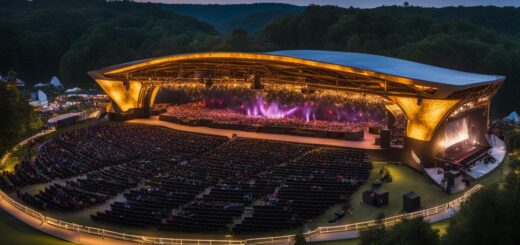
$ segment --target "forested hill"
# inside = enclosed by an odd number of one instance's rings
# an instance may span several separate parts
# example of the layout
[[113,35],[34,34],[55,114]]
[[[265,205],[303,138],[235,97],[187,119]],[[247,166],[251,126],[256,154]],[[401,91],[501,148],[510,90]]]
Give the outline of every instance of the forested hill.
[[516,7],[495,7],[490,6],[486,7],[458,7],[436,8],[432,8],[410,7],[406,8],[394,7],[385,7],[373,9],[381,13],[396,14],[402,13],[407,15],[412,14],[428,15],[439,21],[460,20],[468,21],[473,24],[492,29],[501,34],[516,35],[520,33],[520,8]]
[[[492,113],[496,116],[502,116],[513,110],[520,111],[520,102],[517,98],[520,93],[520,8],[497,8],[493,7],[451,8],[385,7],[370,9],[343,8],[328,6],[308,6],[300,12],[276,18],[267,23],[256,34],[239,28],[220,35],[211,24],[166,9],[164,4],[149,4],[126,2],[108,2],[97,0],[0,0],[0,73],[4,74],[11,68],[16,71],[21,79],[33,84],[40,81],[48,81],[52,75],[58,75],[64,83],[93,82],[85,73],[89,70],[144,58],[179,53],[209,51],[239,51],[254,52],[287,49],[312,49],[363,52],[401,58],[438,66],[479,73],[505,75],[507,79],[494,101]],[[226,14],[233,18],[246,15],[253,23],[264,14],[253,11],[254,7],[243,8],[254,12],[226,10],[226,5],[217,5],[219,9],[207,14],[215,18]]]
[[[387,7],[372,9],[362,9],[309,6],[299,15],[286,17],[266,25],[259,39],[266,45],[282,49],[318,49],[351,51],[369,53],[401,58],[438,66],[472,72],[504,75],[508,78],[494,100],[494,115],[502,116],[513,110],[520,110],[520,100],[516,99],[520,93],[520,36],[516,26],[520,26],[520,8],[498,8],[490,7],[427,9],[421,8]],[[505,29],[496,23],[508,22],[514,22],[506,24],[512,27]],[[495,13],[493,18],[486,10]],[[458,9],[462,9],[461,14],[456,15]],[[484,20],[477,18],[480,12]]]
[[229,32],[238,28],[246,30],[250,33],[254,33],[258,31],[269,21],[281,16],[300,13],[304,8],[304,7],[287,4],[277,3],[256,3],[254,4],[233,4],[227,5],[211,4],[207,5],[187,4],[165,4],[164,7],[175,12],[187,15],[207,22],[215,26],[217,30],[223,33]]
[[14,69],[27,82],[34,83],[41,81],[47,82],[52,75],[59,75],[66,82],[91,81],[86,75],[86,71],[127,61],[185,51],[185,47],[198,35],[216,35],[216,31],[211,25],[193,18],[166,10],[157,4],[144,4],[128,2],[107,2],[96,0],[35,0],[31,2],[24,0],[0,0],[0,69],[3,75],[10,69]]

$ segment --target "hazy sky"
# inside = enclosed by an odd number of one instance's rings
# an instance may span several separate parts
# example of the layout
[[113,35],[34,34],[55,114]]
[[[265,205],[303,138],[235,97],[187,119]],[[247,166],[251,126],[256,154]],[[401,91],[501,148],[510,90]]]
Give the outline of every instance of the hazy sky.
[[[180,3],[209,4],[227,4],[246,3],[269,2],[275,2],[288,3],[298,5],[318,4],[322,5],[326,4],[335,5],[346,7],[352,6],[356,7],[365,8],[377,7],[383,5],[402,5],[406,0],[292,0],[217,0],[141,0],[145,2]],[[503,6],[520,6],[520,0],[407,0],[412,5],[419,6],[432,7],[455,6],[461,5],[468,6],[488,5]]]

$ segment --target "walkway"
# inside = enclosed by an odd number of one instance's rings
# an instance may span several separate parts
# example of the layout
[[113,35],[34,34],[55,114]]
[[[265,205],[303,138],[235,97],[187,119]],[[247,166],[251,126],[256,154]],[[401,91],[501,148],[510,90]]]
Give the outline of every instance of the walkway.
[[365,132],[364,137],[364,141],[352,141],[320,138],[290,135],[276,134],[263,133],[244,131],[239,130],[221,129],[205,127],[188,126],[159,120],[157,116],[149,119],[136,119],[128,121],[130,123],[144,124],[148,125],[161,126],[181,131],[214,135],[230,137],[235,134],[239,137],[248,138],[263,139],[277,141],[295,142],[298,143],[337,146],[360,149],[381,150],[380,146],[374,144],[376,136]]

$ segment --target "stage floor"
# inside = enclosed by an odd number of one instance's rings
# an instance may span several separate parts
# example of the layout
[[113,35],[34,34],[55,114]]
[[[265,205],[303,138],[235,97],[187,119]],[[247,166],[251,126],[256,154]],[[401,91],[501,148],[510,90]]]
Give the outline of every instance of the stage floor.
[[[505,158],[506,154],[506,146],[504,141],[495,136],[491,135],[486,137],[491,147],[487,152],[497,160],[493,163],[486,163],[482,160],[476,162],[474,166],[469,170],[464,172],[473,178],[478,179],[489,173],[498,167],[502,164]],[[424,168],[425,171],[437,184],[442,185],[442,181],[444,174],[441,168]],[[462,191],[467,188],[462,181],[462,177],[456,177],[455,180],[455,185],[452,189],[452,193],[456,193]]]
[[380,146],[375,144],[375,140],[376,136],[365,132],[363,141],[352,141],[333,139],[310,137],[290,135],[276,134],[263,133],[235,130],[204,127],[188,126],[159,120],[158,117],[153,117],[146,119],[137,119],[126,121],[132,123],[144,124],[149,125],[162,126],[177,130],[182,131],[206,134],[230,137],[234,134],[238,137],[270,140],[311,144],[336,146],[360,149],[377,150],[381,150]]
[[498,167],[503,162],[506,155],[506,145],[504,141],[493,135],[490,136],[487,136],[488,141],[492,147],[488,152],[492,157],[496,159],[496,163],[487,163],[482,160],[476,162],[474,166],[469,170],[464,172],[476,179],[480,178]]

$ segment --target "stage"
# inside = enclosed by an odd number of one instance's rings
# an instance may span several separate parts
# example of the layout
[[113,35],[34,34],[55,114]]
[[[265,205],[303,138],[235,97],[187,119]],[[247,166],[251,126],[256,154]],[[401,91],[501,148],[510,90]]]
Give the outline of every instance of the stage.
[[374,150],[382,150],[379,145],[375,145],[375,141],[376,135],[365,132],[363,141],[352,141],[333,139],[310,137],[290,135],[264,133],[236,130],[212,128],[207,127],[191,126],[182,125],[170,122],[162,121],[156,116],[146,119],[133,119],[126,122],[133,123],[144,124],[148,125],[161,126],[181,131],[213,135],[222,136],[231,138],[234,133],[238,137],[260,139],[279,141],[291,142],[309,144],[324,145],[344,147],[359,149]]
[[[500,166],[503,162],[505,158],[506,154],[506,147],[505,142],[500,139],[496,136],[492,135],[488,135],[487,139],[491,147],[487,152],[490,155],[497,161],[493,162],[487,162],[483,159],[478,161],[468,170],[461,170],[475,180],[480,178],[486,175]],[[432,180],[434,180],[437,184],[442,186],[442,181],[444,177],[444,172],[442,168],[425,168],[424,170]],[[451,193],[456,193],[462,191],[467,188],[462,181],[463,177],[461,175],[455,178],[455,183],[452,189]]]
[[487,136],[488,141],[492,147],[488,152],[497,162],[492,163],[481,160],[477,161],[470,169],[464,172],[469,175],[473,178],[476,179],[480,178],[490,172],[497,168],[504,161],[506,154],[506,145],[504,141],[493,135],[489,136]]

